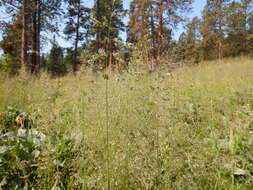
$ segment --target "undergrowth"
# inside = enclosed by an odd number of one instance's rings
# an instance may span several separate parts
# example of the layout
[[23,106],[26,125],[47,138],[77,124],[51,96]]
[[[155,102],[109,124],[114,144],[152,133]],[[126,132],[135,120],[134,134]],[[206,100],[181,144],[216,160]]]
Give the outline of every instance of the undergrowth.
[[[120,75],[110,74],[108,78],[87,71],[80,73],[76,76],[67,76],[56,79],[50,79],[45,73],[38,78],[22,75],[13,78],[0,77],[0,117],[1,135],[12,132],[6,140],[1,139],[0,158],[0,189],[16,188],[31,189],[108,189],[108,174],[111,189],[187,189],[253,189],[253,73],[253,65],[250,59],[231,59],[218,64],[210,64],[206,63],[192,68],[182,68],[170,74],[163,69],[150,74],[132,73]],[[20,137],[14,120],[15,116],[7,118],[8,106],[16,110],[22,110],[29,114],[30,128]],[[42,142],[35,140],[39,137],[29,136],[30,130],[46,138]],[[106,94],[106,82],[108,87]]]

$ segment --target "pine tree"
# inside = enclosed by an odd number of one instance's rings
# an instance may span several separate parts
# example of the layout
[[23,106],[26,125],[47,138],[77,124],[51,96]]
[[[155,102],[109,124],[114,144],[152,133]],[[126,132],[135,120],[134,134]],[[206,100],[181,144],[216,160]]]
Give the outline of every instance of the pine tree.
[[226,25],[225,20],[227,6],[229,5],[230,1],[231,0],[207,0],[207,2],[203,12],[203,18],[201,26],[201,33],[203,38],[202,43],[202,45],[203,55],[205,59],[214,59],[216,58],[221,59],[223,55],[223,46],[223,42],[225,34],[225,29]]
[[171,30],[175,28],[178,24],[184,22],[185,20],[185,16],[187,16],[181,13],[184,12],[189,12],[191,9],[191,5],[193,2],[193,0],[155,0],[157,7],[156,9],[158,22],[158,42],[158,56],[162,56],[163,46],[163,38],[165,35],[165,29],[168,28]]
[[27,54],[28,47],[28,43],[27,38],[28,28],[27,24],[28,20],[27,15],[28,17],[27,8],[27,0],[23,0],[22,13],[22,33],[21,50],[21,63],[22,67],[25,67],[27,65],[28,59],[28,52]]
[[0,44],[0,45],[4,52],[4,54],[9,54],[16,58],[17,62],[21,60],[20,52],[21,54],[21,49],[20,45],[19,45],[22,39],[21,40],[22,26],[22,20],[21,15],[17,15],[13,20],[8,23],[5,24],[5,26],[2,30],[3,34],[3,38]]
[[52,43],[52,47],[48,56],[47,67],[48,72],[54,77],[59,76],[63,76],[67,71],[66,65],[64,61],[64,57],[63,48],[60,47],[57,43],[55,39],[55,37]]
[[149,7],[150,1],[144,0],[143,1],[139,0],[132,0],[130,4],[129,22],[128,25],[128,42],[130,42],[136,44],[139,49],[142,50],[142,57],[150,58],[150,47],[151,46],[149,42],[151,38],[150,29],[150,14]]
[[177,46],[175,47],[176,49],[175,51],[176,57],[175,61],[177,62],[186,60],[186,47],[187,43],[186,36],[185,32],[182,32],[180,35],[180,36],[178,40]]
[[[21,34],[18,36],[22,36],[20,40],[18,37],[15,37],[15,41],[10,41],[9,46],[12,44],[12,49],[16,48],[18,51],[20,55],[15,55],[16,59],[19,59],[22,64],[23,67],[27,66],[28,58],[28,41],[27,37],[28,31],[28,8],[27,10],[28,4],[28,0],[1,0],[0,3],[0,7],[4,8],[6,14],[11,16],[12,18],[12,24],[4,22],[6,23],[2,24],[9,27],[5,32],[8,31],[9,34],[5,33],[7,37],[10,33],[12,33]],[[2,46],[6,46],[7,41],[8,37],[2,42]],[[20,44],[21,48],[17,48],[17,44]],[[21,28],[19,27],[14,27],[16,26],[20,26],[21,24]],[[14,31],[9,31],[11,27],[11,30],[16,30]],[[13,53],[12,56],[14,56]]]
[[31,32],[32,30],[32,39],[31,58],[31,67],[30,65],[31,73],[33,74],[38,72],[39,66],[37,61],[38,53],[38,48],[37,44],[38,42],[38,36],[37,38],[38,32],[37,28],[38,26],[38,0],[33,0],[31,4],[31,13],[32,27]]
[[[139,46],[144,50],[148,48],[145,52],[146,52],[146,57],[152,57],[152,59],[159,60],[161,56],[162,56],[166,46],[165,44],[169,44],[171,39],[172,31],[176,26],[184,20],[184,16],[181,12],[187,11],[191,8],[192,0],[183,0],[185,1],[177,0],[144,0],[146,1],[139,0],[135,0],[131,2],[129,27],[128,38],[130,42],[138,43],[142,44]],[[149,44],[145,43],[149,41]]]
[[247,33],[246,44],[247,53],[253,53],[253,0],[241,0],[242,7],[244,15],[244,23],[246,26]]
[[199,18],[198,17],[194,17],[187,25],[186,38],[185,36],[186,43],[186,47],[185,54],[186,60],[187,60],[194,63],[198,63],[200,60],[200,53],[199,49],[200,39],[200,22],[201,22]]
[[89,26],[89,19],[90,9],[86,7],[83,5],[83,1],[79,0],[69,0],[67,2],[68,4],[68,8],[66,16],[68,20],[65,27],[64,32],[67,37],[68,40],[73,40],[74,42],[74,53],[72,62],[73,72],[74,74],[77,70],[78,61],[77,59],[78,53],[79,43],[84,40],[84,39],[87,35],[88,30]]
[[54,21],[57,17],[57,16],[61,14],[61,5],[62,1],[60,0],[34,0],[31,2],[32,24],[32,53],[31,72],[33,73],[37,73],[39,69],[40,65],[40,57],[41,37],[42,39],[41,32],[44,31],[49,31],[54,32],[58,30],[58,29],[55,25]]
[[[40,51],[41,31],[55,31],[56,28],[54,22],[53,22],[57,15],[59,15],[61,10],[60,7],[62,1],[60,0],[6,0],[0,0],[0,6],[5,8],[5,12],[9,15],[15,20],[15,18],[22,17],[22,29],[16,32],[20,32],[21,40],[19,44],[21,48],[20,55],[20,60],[25,67],[32,73],[37,73],[39,68],[40,62]],[[31,51],[31,59],[29,59],[28,51]]]
[[11,75],[15,75],[19,73],[18,72],[21,66],[20,61],[20,52],[21,50],[19,44],[21,40],[20,35],[21,34],[17,32],[16,28],[19,28],[19,32],[21,27],[20,19],[16,19],[18,20],[14,20],[13,23],[10,23],[6,25],[3,31],[3,38],[0,44],[0,46],[3,50],[4,54],[4,57],[2,61],[1,60],[2,65],[0,67],[4,70]]
[[93,21],[92,26],[90,32],[91,35],[95,37],[95,39],[91,41],[91,44],[89,48],[90,48],[91,52],[98,52],[99,49],[104,49],[107,55],[107,60],[102,60],[99,64],[107,63],[102,67],[107,67],[112,62],[113,58],[113,52],[117,51],[117,44],[115,40],[115,39],[119,39],[119,35],[121,31],[124,31],[125,27],[123,21],[126,12],[123,7],[123,1],[121,0],[107,0],[99,1],[101,0],[96,0],[94,6],[92,10],[93,16]]
[[227,10],[226,19],[227,26],[226,27],[226,34],[227,36],[225,40],[225,51],[227,56],[236,56],[246,52],[247,50],[247,34],[246,17],[242,4],[238,2],[232,2],[228,8]]

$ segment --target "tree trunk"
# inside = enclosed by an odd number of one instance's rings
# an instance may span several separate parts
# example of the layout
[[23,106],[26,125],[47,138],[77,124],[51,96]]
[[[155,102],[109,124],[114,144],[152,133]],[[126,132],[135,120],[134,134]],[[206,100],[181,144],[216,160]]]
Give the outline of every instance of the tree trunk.
[[38,11],[37,20],[37,66],[39,70],[41,66],[40,59],[40,41],[41,25],[41,0],[38,0],[37,11]]
[[160,0],[159,11],[159,26],[158,41],[158,59],[160,59],[162,55],[163,47],[163,11],[164,13],[163,4],[163,0]]
[[77,69],[77,57],[78,51],[79,35],[80,19],[80,8],[81,4],[80,0],[78,2],[78,11],[77,18],[76,33],[75,46],[74,53],[73,68],[73,73],[76,73]]
[[109,52],[109,64],[108,66],[111,70],[112,68],[112,64],[113,56],[112,52]]
[[27,57],[28,59],[27,52],[27,43],[28,45],[27,40],[27,0],[23,0],[23,6],[22,23],[22,34],[21,51],[21,63],[23,68],[25,68],[27,65]]
[[[100,40],[101,36],[99,24],[97,22],[96,33],[96,51],[98,54],[98,50],[100,49]],[[98,21],[102,20],[100,18],[100,0],[97,0],[97,8],[96,12],[97,18],[96,17],[97,21]]]
[[152,51],[152,55],[151,66],[151,71],[155,70],[154,69],[154,61],[155,61],[157,57],[156,56],[155,41],[155,31],[154,18],[153,11],[153,7],[154,6],[150,5],[150,9],[151,25],[151,33],[152,43],[151,41],[152,45],[151,44],[152,48],[151,46]]
[[32,74],[36,73],[38,68],[36,67],[38,67],[37,62],[37,53],[38,55],[37,48],[37,0],[34,0],[32,14],[32,48],[31,57],[32,55],[31,72]]
[[222,11],[223,11],[222,8],[222,4],[221,0],[217,0],[218,16],[218,52],[219,60],[223,59],[222,58],[222,16],[223,18]]

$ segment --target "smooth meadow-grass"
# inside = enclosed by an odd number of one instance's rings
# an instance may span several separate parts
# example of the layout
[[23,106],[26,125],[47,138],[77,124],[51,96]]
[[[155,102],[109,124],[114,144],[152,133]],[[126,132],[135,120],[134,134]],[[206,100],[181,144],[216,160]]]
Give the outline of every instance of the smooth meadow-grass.
[[[43,189],[108,189],[108,169],[109,167],[110,189],[243,189],[252,188],[253,181],[252,172],[253,148],[252,132],[253,102],[252,87],[253,77],[252,73],[253,65],[251,60],[246,58],[224,60],[223,63],[204,63],[191,68],[181,68],[169,75],[165,71],[159,70],[154,73],[141,75],[129,74],[119,75],[111,73],[106,81],[102,75],[97,75],[87,71],[79,73],[75,77],[71,75],[51,80],[44,72],[39,78],[23,75],[13,78],[0,78],[0,112],[5,110],[5,106],[11,106],[28,112],[33,120],[35,127],[46,135],[47,139],[43,148],[43,154],[38,161],[39,167],[36,172],[38,177],[32,184]],[[106,94],[106,82],[108,86]]]

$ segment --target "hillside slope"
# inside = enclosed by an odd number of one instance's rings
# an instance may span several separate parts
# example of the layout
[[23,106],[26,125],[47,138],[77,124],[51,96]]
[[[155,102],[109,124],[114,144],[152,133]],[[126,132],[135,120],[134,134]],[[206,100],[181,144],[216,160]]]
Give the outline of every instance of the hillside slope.
[[[16,78],[6,79],[0,76],[0,111],[3,118],[7,111],[6,107],[11,106],[13,110],[22,110],[28,113],[32,123],[32,127],[46,135],[46,140],[40,147],[38,157],[17,159],[10,163],[0,157],[0,183],[3,179],[11,181],[17,178],[24,184],[42,189],[107,189],[109,184],[112,189],[233,189],[253,189],[253,61],[245,58],[225,60],[224,63],[207,63],[191,68],[182,68],[170,74],[162,71],[144,75],[133,75],[127,74],[120,76],[110,74],[108,81],[102,77],[88,72],[80,74],[75,77],[69,76],[57,79],[50,79],[45,73],[38,79],[22,75]],[[20,167],[20,161],[30,159],[38,165],[31,171],[27,165]],[[16,176],[9,164],[14,162],[21,168]],[[2,122],[0,126],[3,133],[9,130]],[[1,141],[1,147],[7,142]],[[1,150],[0,155],[6,156]]]

